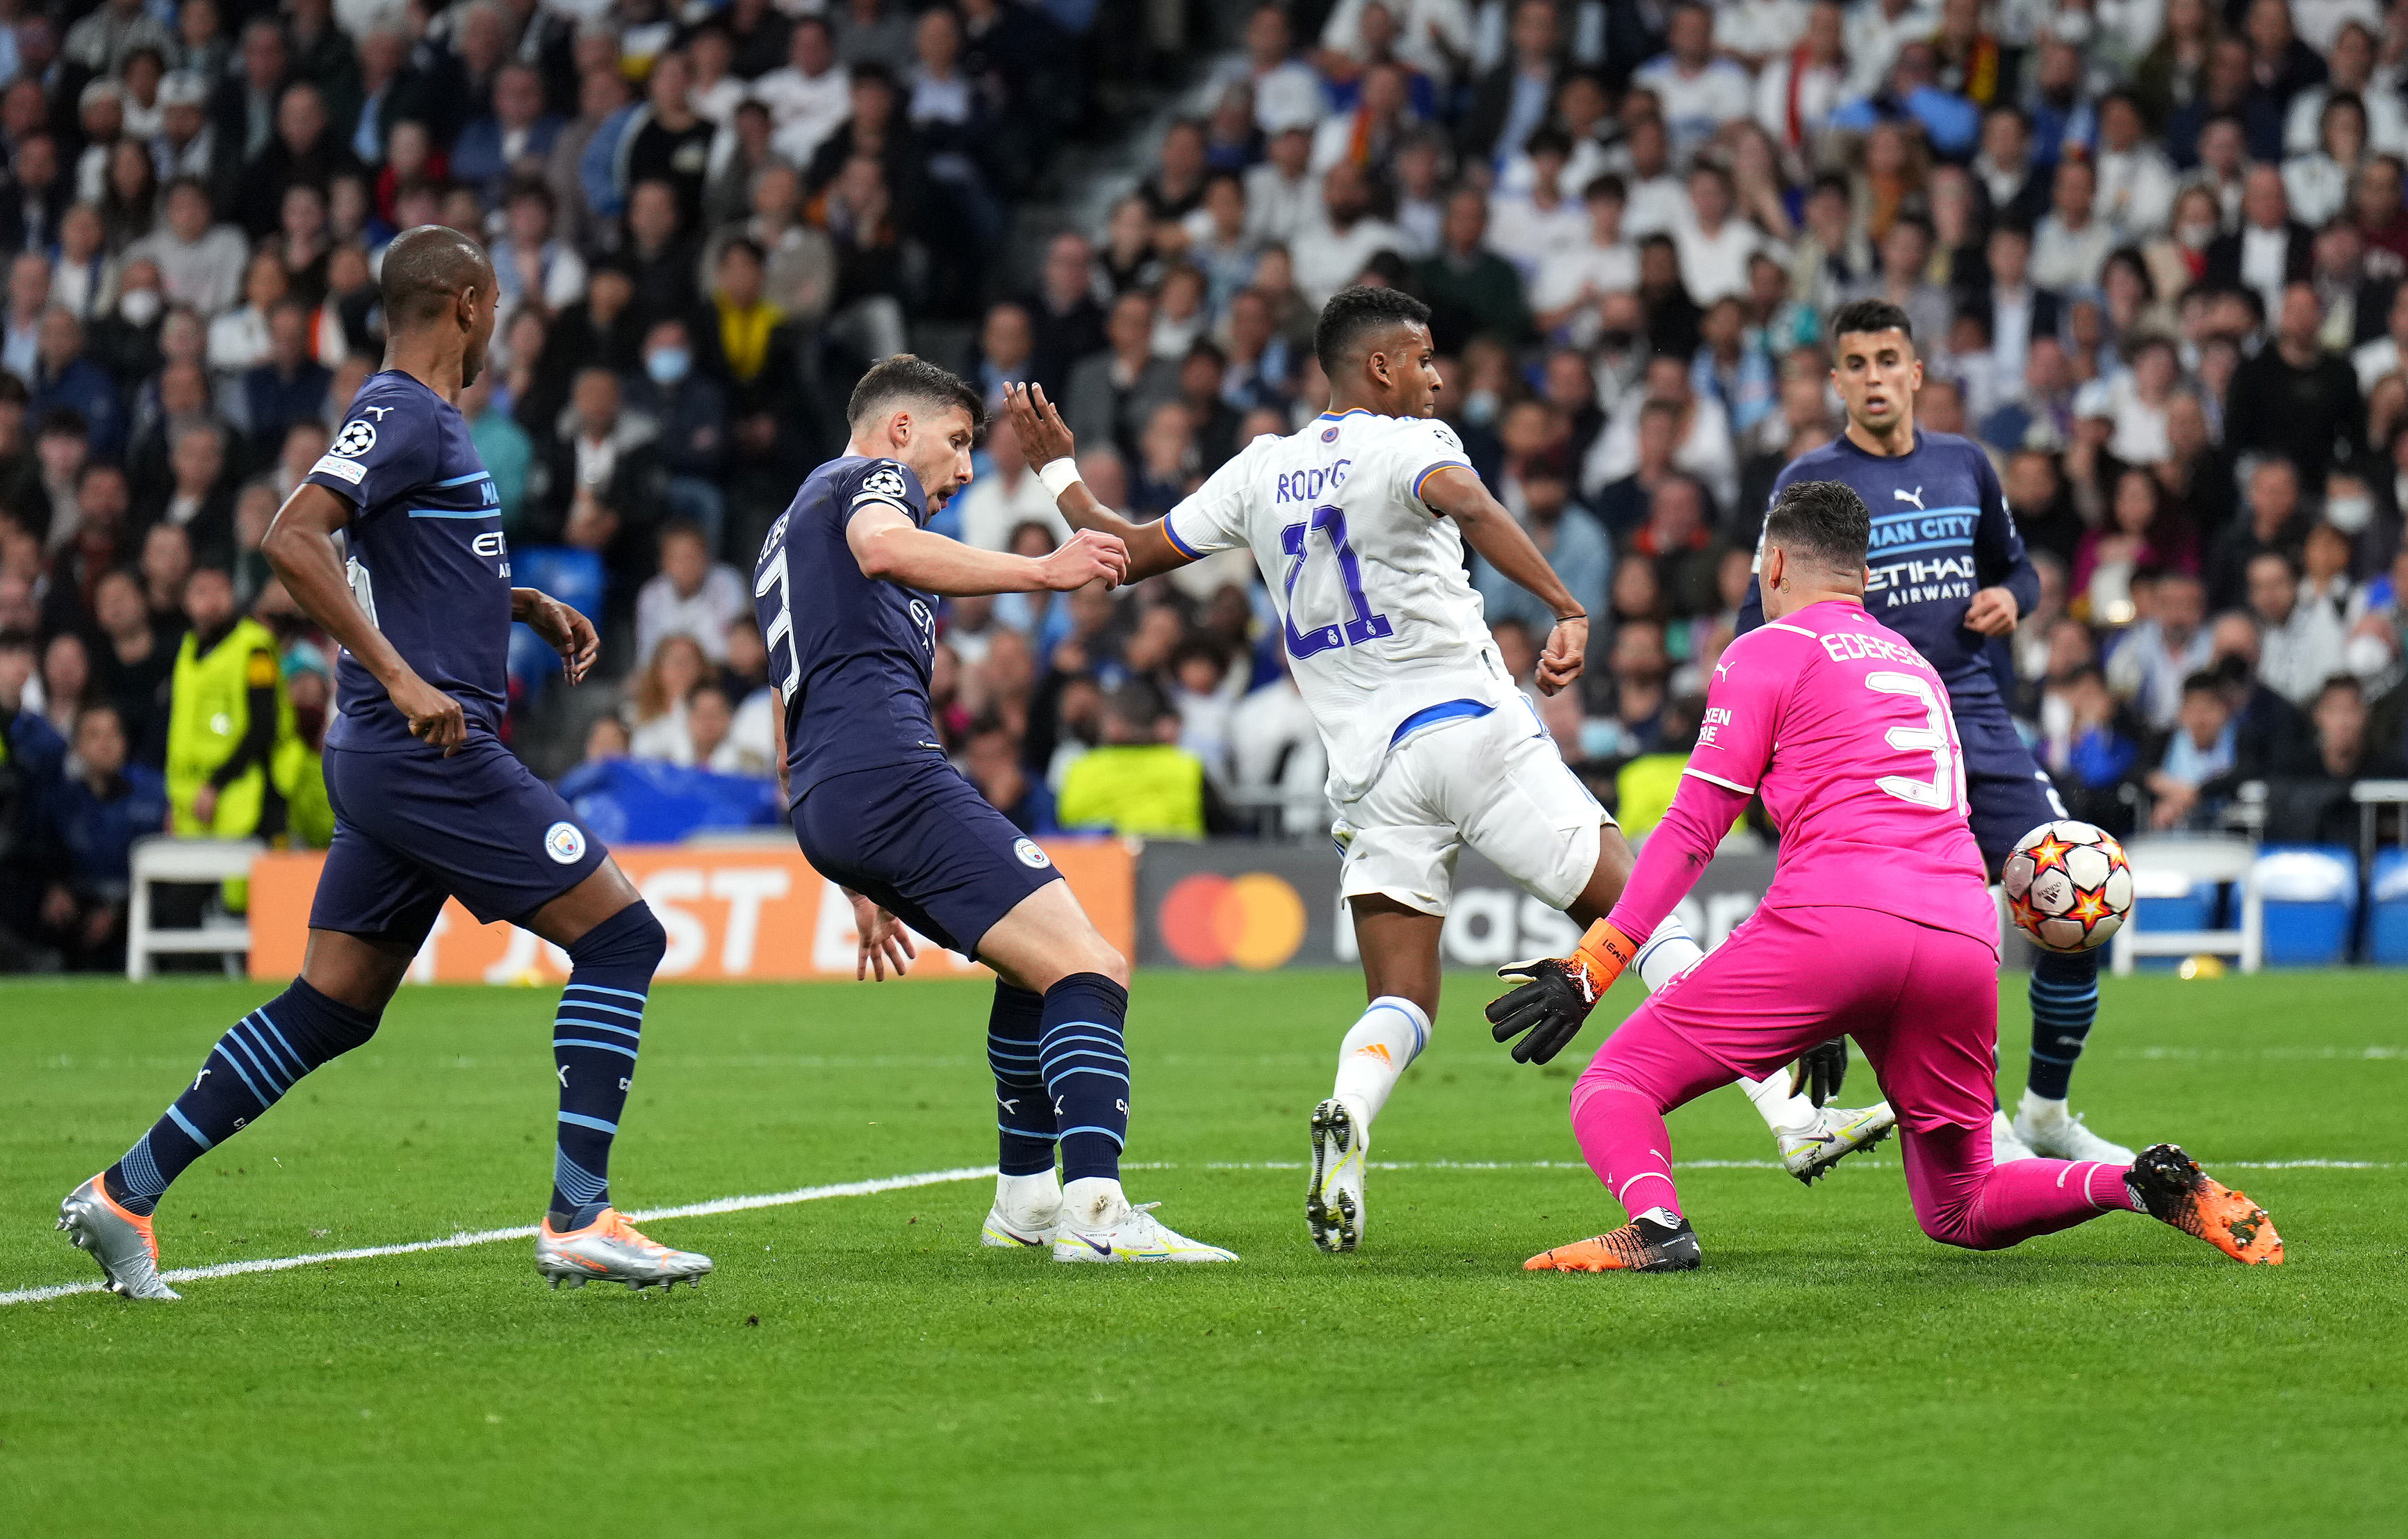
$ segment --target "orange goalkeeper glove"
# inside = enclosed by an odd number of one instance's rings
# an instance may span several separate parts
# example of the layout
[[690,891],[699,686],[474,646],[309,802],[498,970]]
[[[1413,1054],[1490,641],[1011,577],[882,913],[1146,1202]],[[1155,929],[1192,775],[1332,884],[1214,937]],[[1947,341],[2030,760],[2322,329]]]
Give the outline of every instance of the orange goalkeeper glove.
[[1499,978],[1528,980],[1485,1007],[1496,1042],[1503,1043],[1516,1039],[1512,1054],[1516,1062],[1547,1064],[1578,1034],[1598,1000],[1632,961],[1637,944],[1602,918],[1591,926],[1571,957],[1539,958],[1500,967]]

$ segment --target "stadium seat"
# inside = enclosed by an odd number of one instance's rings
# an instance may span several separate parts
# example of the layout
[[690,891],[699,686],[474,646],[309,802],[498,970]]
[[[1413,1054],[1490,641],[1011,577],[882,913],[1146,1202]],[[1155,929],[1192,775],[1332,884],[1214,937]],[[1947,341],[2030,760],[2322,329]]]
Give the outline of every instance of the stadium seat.
[[2372,872],[2371,923],[2369,930],[2368,959],[2378,964],[2408,965],[2408,849],[2384,851],[2377,855]]
[[[511,552],[512,581],[516,585],[538,588],[599,623],[606,588],[606,574],[598,554],[572,547],[531,547]],[[510,679],[530,702],[560,669],[560,659],[552,647],[523,624],[512,626],[508,654],[508,669]]]
[[[2236,956],[2243,972],[2255,972],[2262,963],[2262,903],[2256,874],[2255,851],[2246,841],[2196,836],[2137,836],[2125,843],[2133,870],[2136,898],[2134,918],[2110,942],[2114,972],[2129,975],[2143,957],[2183,957],[2201,953]],[[2209,928],[2217,917],[2218,898],[2229,885],[2234,890],[2220,928]]]
[[2341,845],[2267,845],[2259,852],[2255,872],[2264,902],[2264,961],[2276,966],[2322,966],[2343,961],[2348,956],[2358,904],[2358,860],[2354,853]]

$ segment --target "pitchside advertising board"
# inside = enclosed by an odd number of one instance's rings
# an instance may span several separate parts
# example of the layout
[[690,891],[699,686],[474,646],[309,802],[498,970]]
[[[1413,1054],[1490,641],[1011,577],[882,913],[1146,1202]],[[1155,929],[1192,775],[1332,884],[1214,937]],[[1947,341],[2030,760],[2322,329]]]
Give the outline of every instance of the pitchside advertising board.
[[[858,944],[850,904],[835,884],[814,871],[785,835],[781,841],[614,847],[613,856],[656,913],[668,937],[660,976],[674,979],[783,981],[854,977]],[[455,900],[447,904],[407,976],[419,983],[559,984],[570,970],[566,953],[509,924],[480,925]],[[308,853],[265,855],[252,865],[251,975],[281,980],[297,974],[305,947],[308,909],[324,856]],[[1127,955],[1135,951],[1134,851],[1121,841],[1106,839],[1039,841],[1105,937]],[[922,940],[911,977],[988,976],[986,969]]]
[[[1108,839],[1040,841],[1106,939],[1144,966],[1259,971],[1289,967],[1354,967],[1358,960],[1350,916],[1338,896],[1339,856],[1327,847],[1161,842],[1138,844]],[[835,884],[814,871],[793,846],[767,843],[619,847],[612,854],[660,918],[669,940],[660,976],[691,980],[853,979],[858,946],[850,905]],[[1522,892],[1484,858],[1466,851],[1440,942],[1446,966],[1487,970],[1525,957],[1569,954],[1581,938],[1574,921]],[[509,924],[480,925],[456,902],[448,904],[408,975],[416,983],[559,984],[569,971],[566,954]],[[277,981],[298,973],[322,853],[265,855],[252,866],[251,975]],[[1772,854],[1727,853],[1715,858],[1678,911],[1692,935],[1712,950],[1757,907],[1775,870]],[[911,977],[985,977],[987,969],[923,940]],[[2010,944],[2008,965],[2028,965],[2027,948]]]
[[[1177,845],[1147,844],[1138,869],[1139,960],[1142,965],[1261,970],[1287,966],[1352,966],[1358,960],[1350,919],[1338,896],[1339,858],[1333,849],[1304,846]],[[1487,969],[1531,956],[1569,954],[1579,942],[1580,928],[1570,918],[1522,892],[1493,865],[1467,850],[1456,867],[1455,894],[1440,937],[1443,962],[1451,968]],[[1716,858],[1680,908],[1686,926],[1711,950],[1757,906],[1772,877],[1772,855],[1729,854]]]

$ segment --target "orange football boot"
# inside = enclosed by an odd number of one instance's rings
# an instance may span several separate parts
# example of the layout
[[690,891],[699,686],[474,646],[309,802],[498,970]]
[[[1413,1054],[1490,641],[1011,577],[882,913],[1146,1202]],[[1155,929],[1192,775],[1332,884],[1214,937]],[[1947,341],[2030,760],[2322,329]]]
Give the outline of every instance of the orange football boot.
[[2243,1193],[2214,1181],[2179,1146],[2159,1143],[2142,1152],[2125,1180],[2150,1215],[2186,1233],[2201,1239],[2244,1265],[2281,1265],[2285,1259],[2284,1244],[2267,1214]]
[[1671,1226],[1641,1217],[1609,1233],[1558,1246],[1525,1261],[1525,1270],[1593,1273],[1610,1271],[1664,1272],[1698,1269],[1700,1259],[1699,1243],[1685,1218]]

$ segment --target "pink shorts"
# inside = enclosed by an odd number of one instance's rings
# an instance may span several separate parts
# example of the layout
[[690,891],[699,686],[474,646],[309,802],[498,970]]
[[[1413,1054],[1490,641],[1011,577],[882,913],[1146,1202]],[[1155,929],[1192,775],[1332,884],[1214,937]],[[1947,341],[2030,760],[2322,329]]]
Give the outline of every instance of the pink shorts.
[[1902,1124],[1914,1131],[1989,1126],[1995,1101],[1998,950],[1997,943],[1864,908],[1801,907],[1756,910],[1719,949],[1649,998],[1618,1032],[1653,1018],[1735,1074],[1756,1080],[1790,1064],[1806,1048],[1842,1033],[1856,1040]]

